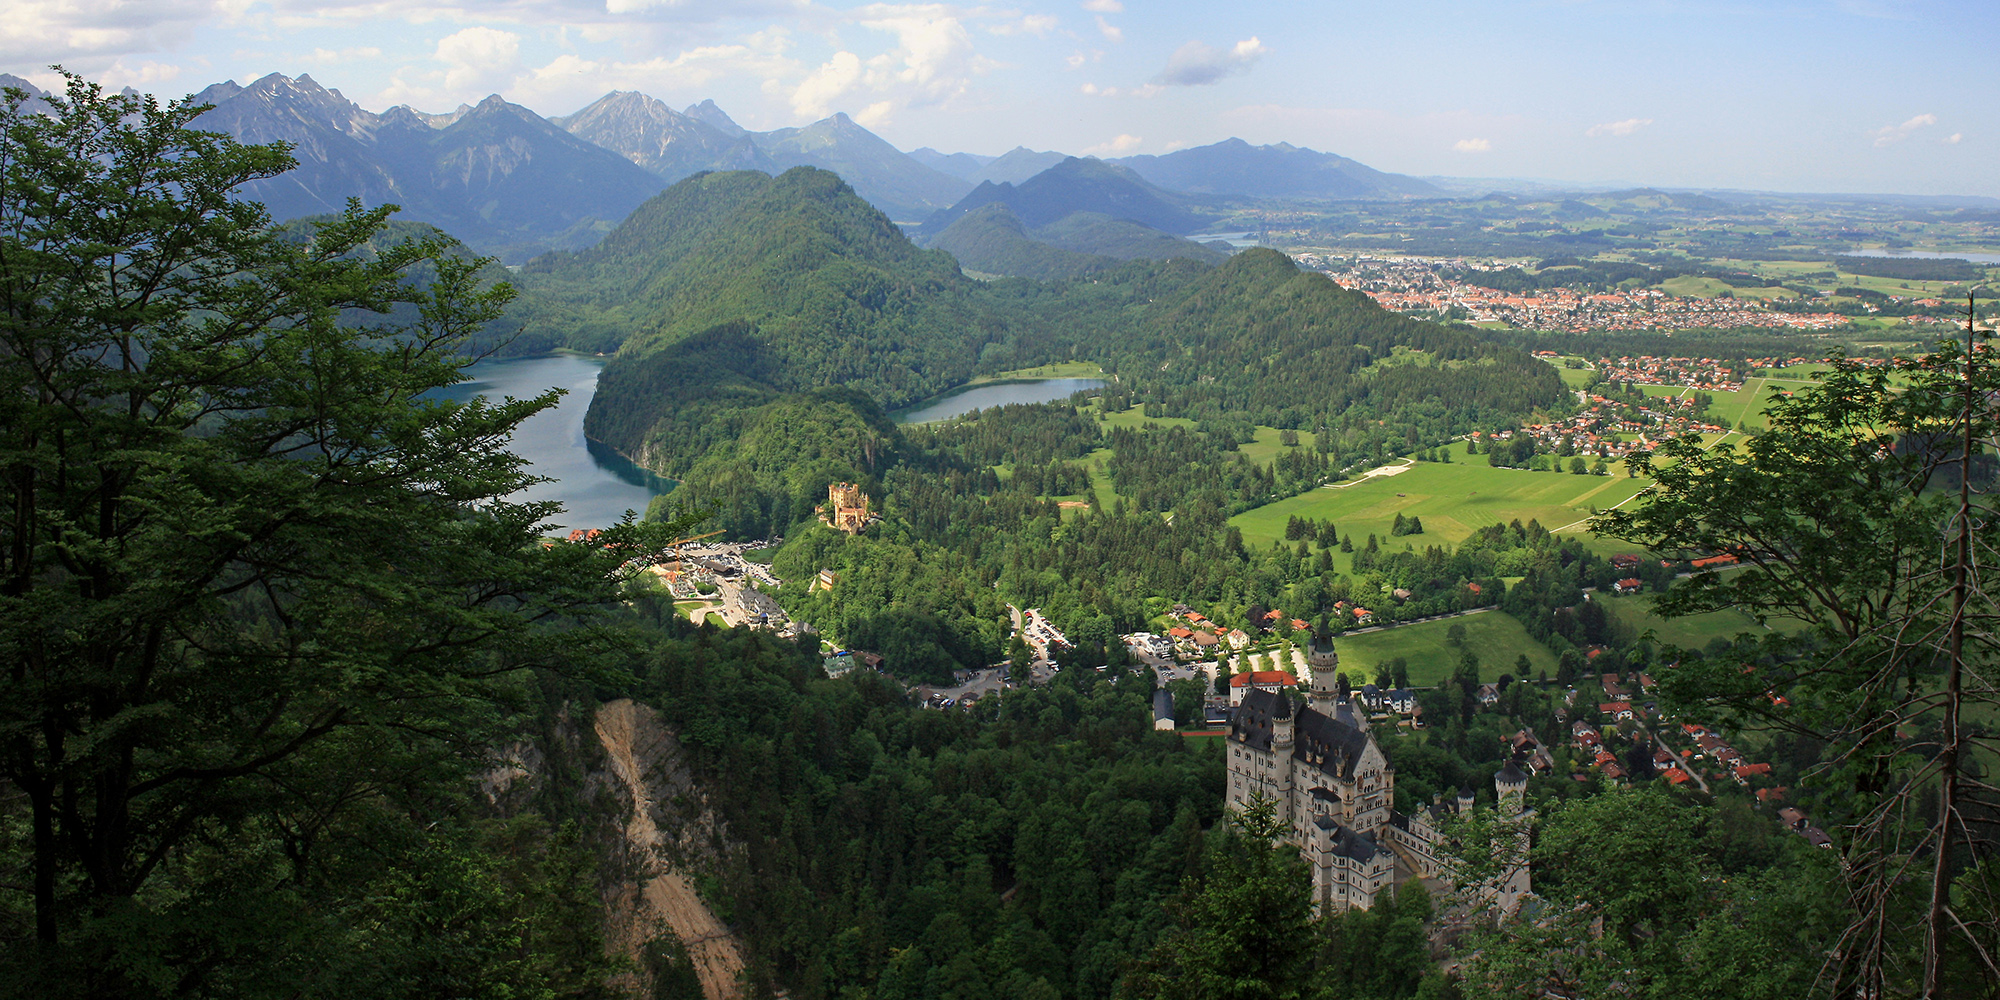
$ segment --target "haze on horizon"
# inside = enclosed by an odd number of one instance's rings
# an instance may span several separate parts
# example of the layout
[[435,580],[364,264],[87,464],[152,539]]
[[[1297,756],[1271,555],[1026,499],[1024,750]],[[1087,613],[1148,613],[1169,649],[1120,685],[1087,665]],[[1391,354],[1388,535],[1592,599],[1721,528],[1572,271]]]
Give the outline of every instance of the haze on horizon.
[[1191,0],[1034,0],[1002,6],[802,0],[157,0],[0,1],[0,68],[49,87],[54,63],[108,84],[177,96],[223,80],[306,74],[374,111],[401,104],[438,112],[496,93],[545,115],[569,114],[610,90],[640,90],[679,108],[710,97],[746,128],[798,126],[842,110],[899,147],[997,154],[1017,145],[1097,156],[1161,153],[1238,136],[1254,143],[1286,142],[1349,156],[1379,169],[1423,176],[1532,178],[1565,183],[2000,197],[2000,138],[1991,53],[2000,7],[1978,0],[1553,0],[1473,4],[1418,0],[1395,5],[1289,0],[1231,9]]

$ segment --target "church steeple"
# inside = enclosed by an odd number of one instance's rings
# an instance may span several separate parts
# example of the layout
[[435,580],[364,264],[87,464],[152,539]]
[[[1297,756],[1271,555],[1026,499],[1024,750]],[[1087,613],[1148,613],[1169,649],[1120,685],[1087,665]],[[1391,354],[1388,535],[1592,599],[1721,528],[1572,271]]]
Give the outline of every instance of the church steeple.
[[1309,705],[1314,711],[1329,717],[1334,715],[1339,698],[1338,685],[1338,658],[1324,614],[1315,628],[1308,657],[1308,664],[1311,675]]

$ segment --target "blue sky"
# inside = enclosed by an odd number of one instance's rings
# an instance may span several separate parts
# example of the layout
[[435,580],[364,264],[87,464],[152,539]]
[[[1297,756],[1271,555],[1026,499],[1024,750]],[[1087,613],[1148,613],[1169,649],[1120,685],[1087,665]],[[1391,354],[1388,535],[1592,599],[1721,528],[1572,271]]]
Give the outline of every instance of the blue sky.
[[998,154],[1016,145],[1099,155],[1158,153],[1237,136],[1256,143],[1285,141],[1350,156],[1381,169],[1414,174],[1805,191],[2000,195],[2000,4],[1985,0],[1632,0],[1439,2],[1068,0],[992,5],[723,0],[0,0],[0,67],[46,85],[52,62],[108,83],[177,96],[223,79],[306,73],[374,111],[399,103],[438,112],[495,92],[546,115],[568,114],[609,90],[642,90],[678,107],[711,97],[747,128],[770,129],[845,111],[898,146]]

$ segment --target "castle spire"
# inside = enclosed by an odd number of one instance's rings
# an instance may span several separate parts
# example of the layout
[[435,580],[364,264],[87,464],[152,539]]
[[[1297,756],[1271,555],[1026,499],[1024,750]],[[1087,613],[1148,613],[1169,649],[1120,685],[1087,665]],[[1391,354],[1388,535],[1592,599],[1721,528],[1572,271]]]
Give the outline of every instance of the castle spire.
[[1323,613],[1314,631],[1308,658],[1308,664],[1311,676],[1309,699],[1309,708],[1328,717],[1334,716],[1339,699],[1338,684],[1338,657]]

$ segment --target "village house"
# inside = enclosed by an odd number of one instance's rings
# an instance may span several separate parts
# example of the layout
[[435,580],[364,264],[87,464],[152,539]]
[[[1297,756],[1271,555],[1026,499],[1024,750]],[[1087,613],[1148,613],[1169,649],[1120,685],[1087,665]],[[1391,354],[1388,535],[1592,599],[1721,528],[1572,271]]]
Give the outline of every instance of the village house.
[[1259,671],[1235,674],[1229,679],[1231,707],[1240,706],[1251,691],[1281,692],[1287,688],[1296,688],[1299,680],[1291,674],[1281,671]]

